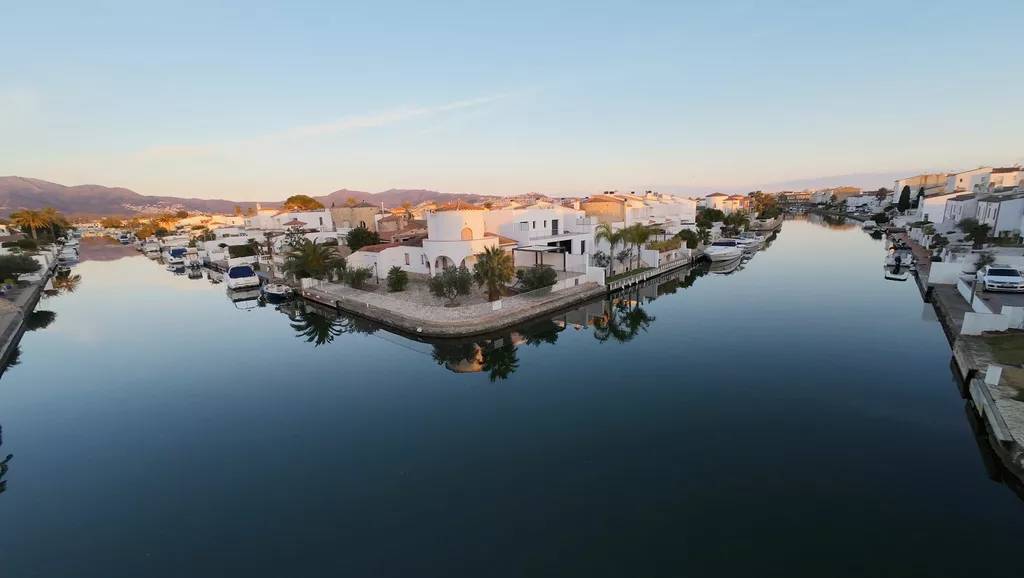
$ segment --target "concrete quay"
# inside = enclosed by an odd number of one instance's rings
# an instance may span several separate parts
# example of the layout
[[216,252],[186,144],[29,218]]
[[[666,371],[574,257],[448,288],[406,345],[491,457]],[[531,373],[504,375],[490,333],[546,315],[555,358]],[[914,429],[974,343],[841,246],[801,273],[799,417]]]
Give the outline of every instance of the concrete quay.
[[45,286],[56,269],[57,263],[56,258],[51,265],[43,274],[41,280],[33,283],[18,293],[14,300],[3,300],[5,306],[0,313],[0,367],[4,366],[17,346],[25,331],[25,316],[34,310],[40,299]]

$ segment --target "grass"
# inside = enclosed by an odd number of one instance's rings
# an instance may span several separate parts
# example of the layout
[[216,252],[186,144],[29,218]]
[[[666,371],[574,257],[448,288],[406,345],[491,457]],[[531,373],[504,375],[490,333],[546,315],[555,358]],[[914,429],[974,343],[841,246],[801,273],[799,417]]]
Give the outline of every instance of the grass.
[[635,269],[606,278],[606,283],[612,282],[618,280],[636,275],[649,270],[653,269],[653,267],[643,267]]
[[1013,333],[993,334],[984,335],[984,340],[989,346],[997,362],[1006,365],[1020,365],[1024,364],[1024,333],[1014,332]]

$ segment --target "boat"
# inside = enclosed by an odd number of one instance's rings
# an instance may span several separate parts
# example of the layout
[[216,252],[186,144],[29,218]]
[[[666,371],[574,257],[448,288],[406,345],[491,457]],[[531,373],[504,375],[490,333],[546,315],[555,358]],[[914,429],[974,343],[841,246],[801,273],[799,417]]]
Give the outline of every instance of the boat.
[[65,275],[71,272],[72,268],[68,265],[61,264],[57,267],[56,271],[58,275]]
[[908,267],[914,265],[915,261],[912,250],[908,247],[894,245],[886,256],[883,264],[887,267]]
[[184,257],[184,264],[190,268],[200,268],[203,264],[202,260],[199,256],[197,248],[191,247],[186,250]]
[[228,297],[232,302],[236,309],[245,310],[250,310],[259,307],[261,294],[259,288],[249,288],[236,291],[231,291],[229,287]]
[[130,237],[128,233],[123,233],[119,236],[119,240],[122,245],[128,245],[130,241]]
[[862,223],[862,229],[868,231],[870,231],[876,228],[877,225],[878,224],[871,220],[869,220]]
[[269,284],[263,285],[261,291],[270,299],[284,299],[290,296],[293,290],[288,285],[277,283],[267,283]]
[[185,262],[185,258],[186,248],[174,247],[163,252],[164,261],[170,265],[180,266],[184,266]]
[[705,254],[711,261],[728,261],[739,258],[745,249],[730,238],[717,241],[713,242],[710,246],[706,247]]
[[737,258],[730,261],[719,261],[712,264],[709,269],[709,272],[713,274],[724,275],[729,275],[741,269],[745,259]]
[[909,267],[891,266],[884,267],[884,276],[886,280],[905,281],[910,277],[910,271]]
[[258,288],[260,284],[259,278],[251,265],[237,265],[229,268],[224,278],[226,286],[230,290],[234,290],[250,288]]
[[764,236],[759,235],[755,232],[751,231],[745,231],[738,236],[738,240],[749,242],[753,242],[759,245],[764,243],[766,239]]

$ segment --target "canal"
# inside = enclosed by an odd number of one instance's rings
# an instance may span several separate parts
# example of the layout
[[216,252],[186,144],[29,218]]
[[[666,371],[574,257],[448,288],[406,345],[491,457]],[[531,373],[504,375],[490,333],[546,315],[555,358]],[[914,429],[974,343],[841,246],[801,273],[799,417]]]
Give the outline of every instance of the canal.
[[1024,502],[992,477],[950,373],[950,347],[914,284],[882,279],[883,244],[857,229],[815,219],[788,221],[772,244],[736,271],[709,271],[706,266],[497,336],[436,343],[395,335],[365,321],[252,300],[230,301],[222,284],[172,273],[141,256],[108,251],[75,267],[81,281],[40,302],[39,310],[52,311],[21,341],[19,357],[0,379],[1,460],[9,454],[0,497],[0,572],[4,577],[447,576],[1006,576],[1019,574]]

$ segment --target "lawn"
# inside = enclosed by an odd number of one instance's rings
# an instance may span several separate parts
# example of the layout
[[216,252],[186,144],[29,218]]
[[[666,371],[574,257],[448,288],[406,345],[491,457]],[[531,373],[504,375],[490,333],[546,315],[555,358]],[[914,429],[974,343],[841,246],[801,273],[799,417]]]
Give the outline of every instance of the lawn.
[[622,273],[606,278],[605,282],[607,283],[622,279],[636,275],[649,270],[653,269],[653,267],[643,267]]
[[1024,364],[1024,332],[1014,332],[994,335],[990,334],[984,336],[984,340],[989,346],[997,362],[1007,365],[1020,365]]

